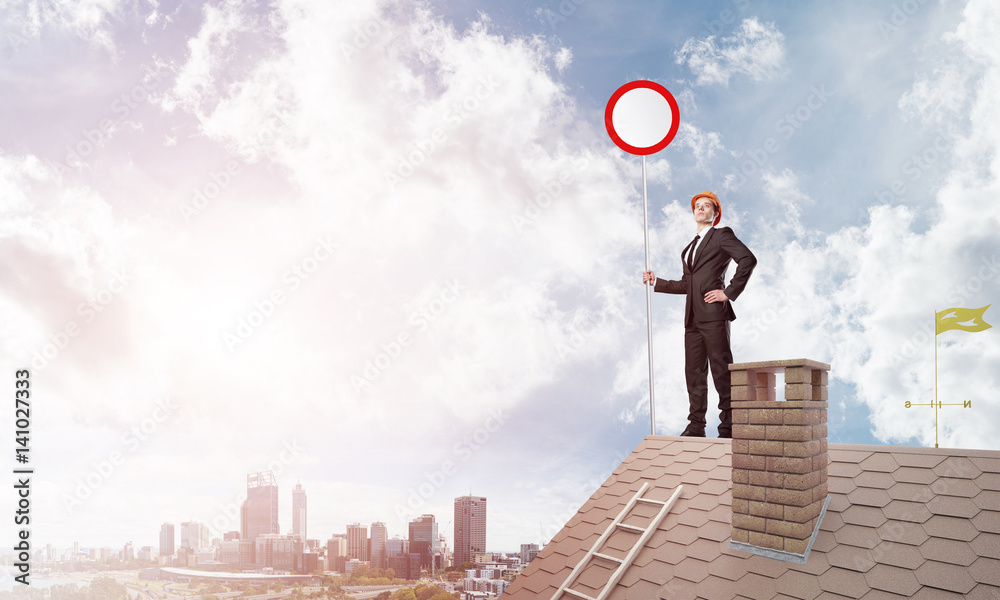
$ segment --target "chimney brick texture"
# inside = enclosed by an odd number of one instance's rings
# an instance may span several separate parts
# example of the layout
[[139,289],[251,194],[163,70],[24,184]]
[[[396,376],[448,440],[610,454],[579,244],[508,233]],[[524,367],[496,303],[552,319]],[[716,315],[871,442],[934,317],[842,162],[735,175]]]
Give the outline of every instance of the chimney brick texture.
[[[801,555],[805,553],[827,494],[827,469],[829,461],[827,443],[828,374],[830,365],[806,359],[782,360],[731,364],[733,441],[732,445],[732,541]],[[784,402],[775,399],[775,373],[785,372]]]

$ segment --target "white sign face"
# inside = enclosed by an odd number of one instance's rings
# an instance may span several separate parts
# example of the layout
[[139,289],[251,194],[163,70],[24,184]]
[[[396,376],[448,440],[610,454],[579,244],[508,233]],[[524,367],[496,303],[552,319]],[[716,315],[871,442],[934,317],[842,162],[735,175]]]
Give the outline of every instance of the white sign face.
[[612,123],[615,131],[626,144],[638,148],[649,148],[655,146],[668,136],[673,123],[673,117],[671,105],[663,95],[652,89],[645,87],[637,87],[626,92],[617,100],[612,112]]
[[636,80],[623,85],[612,95],[605,109],[605,125],[609,135],[619,148],[634,155],[648,155],[658,152],[667,146],[676,135],[679,124],[679,110],[675,99],[668,90],[656,82],[645,80]]

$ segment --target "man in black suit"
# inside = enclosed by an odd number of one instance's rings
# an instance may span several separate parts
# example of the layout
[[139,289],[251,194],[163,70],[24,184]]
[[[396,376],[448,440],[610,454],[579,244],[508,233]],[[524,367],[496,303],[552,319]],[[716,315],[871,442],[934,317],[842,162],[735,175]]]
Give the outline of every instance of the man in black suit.
[[[719,400],[720,415],[719,438],[731,438],[731,378],[728,366],[733,360],[730,342],[730,322],[736,318],[730,302],[741,294],[756,264],[756,258],[728,227],[715,228],[721,218],[721,204],[714,193],[705,191],[692,198],[692,209],[699,233],[682,252],[682,280],[659,280],[651,270],[643,273],[643,283],[654,284],[654,291],[686,295],[685,316],[685,371],[689,400],[689,423],[681,436],[705,437],[707,401],[707,370],[710,365]],[[730,260],[738,264],[729,286],[725,287],[724,277]]]

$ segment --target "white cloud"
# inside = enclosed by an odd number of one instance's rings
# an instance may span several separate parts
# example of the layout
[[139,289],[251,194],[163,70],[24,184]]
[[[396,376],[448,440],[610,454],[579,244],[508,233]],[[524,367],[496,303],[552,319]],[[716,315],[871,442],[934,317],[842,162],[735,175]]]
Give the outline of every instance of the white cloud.
[[205,117],[199,112],[202,106],[217,100],[216,86],[221,87],[227,83],[226,74],[220,72],[221,65],[226,64],[238,72],[237,40],[244,34],[264,35],[265,31],[258,23],[248,4],[234,2],[222,2],[216,6],[208,4],[203,6],[204,21],[197,35],[187,41],[188,52],[182,67],[178,68],[172,92],[161,99],[162,107],[171,111],[178,105],[196,114],[200,119]]
[[693,90],[688,87],[684,87],[680,92],[676,92],[673,94],[678,103],[680,111],[682,115],[688,115],[696,113],[698,109]]
[[709,162],[718,152],[724,152],[725,148],[721,141],[721,136],[718,132],[701,130],[697,125],[684,121],[679,126],[677,138],[674,143],[690,149],[698,169],[704,171],[709,168]]
[[727,84],[734,75],[746,75],[757,82],[769,79],[777,75],[783,70],[785,54],[784,36],[773,23],[761,22],[755,16],[742,21],[739,28],[732,36],[724,37],[717,41],[715,35],[704,38],[689,38],[675,54],[675,64],[686,64],[696,77],[695,85]]
[[962,62],[944,67],[935,68],[931,75],[921,74],[910,89],[899,100],[899,108],[904,116],[910,118],[916,117],[925,122],[934,123],[953,118],[966,103],[968,97],[967,82],[972,70],[967,63]]
[[67,31],[89,42],[102,47],[113,53],[116,51],[113,35],[113,24],[111,20],[117,17],[122,10],[131,3],[127,0],[21,0],[4,3],[5,23],[8,35],[17,37],[19,42],[26,38],[38,38],[44,29],[49,27]]
[[571,64],[573,56],[572,49],[565,47],[561,47],[556,53],[554,59],[558,71],[563,71]]

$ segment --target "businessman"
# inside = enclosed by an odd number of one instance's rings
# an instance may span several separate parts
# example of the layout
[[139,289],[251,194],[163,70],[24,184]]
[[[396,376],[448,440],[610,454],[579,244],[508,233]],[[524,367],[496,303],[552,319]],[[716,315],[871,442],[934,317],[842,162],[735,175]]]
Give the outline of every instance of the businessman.
[[[654,285],[653,291],[686,295],[685,312],[685,373],[689,399],[688,424],[681,436],[705,437],[707,402],[707,378],[709,365],[719,399],[720,419],[719,438],[731,438],[732,430],[731,409],[731,380],[728,366],[733,360],[730,342],[730,322],[736,318],[731,304],[743,291],[756,264],[756,258],[728,227],[715,228],[721,218],[721,203],[713,192],[706,191],[692,197],[692,210],[699,233],[681,252],[682,278],[678,280],[657,279],[652,271],[643,272],[643,283]],[[724,278],[730,259],[736,262],[736,271],[729,285],[725,286]]]

